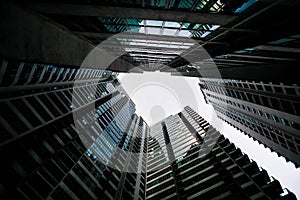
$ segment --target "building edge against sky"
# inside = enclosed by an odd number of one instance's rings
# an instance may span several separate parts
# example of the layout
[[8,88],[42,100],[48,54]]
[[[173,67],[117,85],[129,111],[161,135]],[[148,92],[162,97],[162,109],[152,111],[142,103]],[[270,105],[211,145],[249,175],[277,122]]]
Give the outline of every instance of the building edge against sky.
[[[33,64],[3,60],[0,71],[6,75],[1,80],[1,98],[0,102],[1,108],[1,139],[0,150],[2,163],[0,175],[0,193],[1,199],[88,199],[112,199],[117,196],[126,199],[131,199],[140,197],[144,200],[145,190],[138,185],[145,185],[145,173],[135,173],[138,168],[145,168],[145,157],[140,157],[134,162],[128,162],[132,158],[126,154],[116,153],[117,148],[126,151],[145,151],[145,137],[133,137],[133,135],[143,135],[147,133],[147,124],[135,114],[135,106],[120,85],[114,74],[109,71],[71,68],[40,64]],[[77,111],[80,115],[75,123],[73,118]],[[125,173],[127,168],[131,169],[130,173]],[[71,95],[74,91],[77,95]]]
[[[250,162],[248,157],[221,135],[202,118],[189,108],[178,114],[165,119],[163,123],[149,127],[142,118],[134,114],[135,106],[126,93],[121,87],[114,74],[109,71],[71,68],[40,64],[33,64],[3,60],[1,71],[5,73],[1,82],[2,89],[1,94],[1,156],[3,164],[0,174],[1,178],[1,195],[3,199],[10,199],[14,196],[18,199],[92,199],[129,199],[154,199],[162,195],[186,197],[209,196],[221,195],[225,197],[234,197],[265,196],[270,198],[277,197],[281,199],[295,199],[294,194],[282,190],[278,181],[269,179],[265,171],[258,168],[255,162]],[[208,148],[214,141],[216,144],[207,156],[197,157],[198,152]],[[122,149],[126,152],[143,152],[139,158],[127,154],[117,153],[116,149]],[[73,120],[74,113],[78,112],[83,110],[83,114]],[[158,131],[157,138],[146,137]],[[159,156],[153,156],[160,152],[156,150],[163,151]],[[145,173],[134,173],[143,169]],[[82,138],[80,134],[87,136]],[[72,95],[73,92],[79,95]]]
[[[98,70],[99,66],[118,72],[126,72],[142,64],[147,71],[166,70],[164,64],[185,76],[200,77],[199,71],[206,72],[208,67],[215,62],[223,78],[261,82],[265,84],[250,84],[246,82],[248,89],[235,85],[229,93],[213,88],[216,93],[210,99],[215,108],[219,110],[219,116],[278,152],[297,164],[299,156],[299,131],[299,89],[276,83],[282,81],[288,85],[299,81],[298,73],[300,36],[297,26],[300,14],[300,1],[282,0],[278,1],[252,0],[235,1],[187,0],[165,1],[132,1],[128,0],[108,1],[86,1],[79,4],[62,1],[36,0],[25,3],[18,0],[12,2],[3,0],[0,4],[1,13],[6,17],[1,17],[0,48],[1,59],[0,80],[1,108],[0,123],[1,137],[0,143],[1,157],[5,164],[0,174],[0,193],[7,197],[11,194],[24,199],[42,199],[49,196],[49,199],[94,199],[99,196],[110,199],[114,197],[137,198],[145,196],[146,174],[121,173],[117,170],[107,168],[103,163],[132,171],[146,167],[145,157],[133,158],[122,155],[118,156],[113,153],[116,146],[132,151],[147,151],[147,141],[129,135],[146,135],[149,131],[144,121],[134,114],[134,105],[122,90],[109,71]],[[122,33],[122,38],[109,41],[104,49],[117,54],[120,50],[125,53],[107,67],[97,64],[86,66],[94,69],[78,69],[86,55],[97,45],[118,33]],[[180,56],[192,46],[188,43],[191,39],[206,49],[212,57],[195,63],[188,63]],[[176,170],[176,166],[171,166],[176,194],[185,196],[186,191],[194,193],[193,187],[182,187],[182,182],[191,184],[190,175],[176,182],[182,171]],[[165,193],[158,188],[170,183],[163,182],[157,177],[147,192],[154,196]],[[255,191],[261,188],[251,183],[251,176],[244,193],[236,195],[247,196],[250,190]],[[163,141],[168,141],[168,122],[162,123]],[[89,136],[96,138],[82,142],[82,138],[78,137],[78,128]],[[166,145],[168,154],[166,159],[175,159],[172,145]],[[73,123],[72,114],[78,110],[86,112]],[[274,181],[262,191],[275,188],[280,192],[278,181]],[[219,169],[217,176],[226,174],[226,169],[218,166],[206,173]],[[88,112],[94,102],[96,106],[96,112]],[[79,93],[78,98],[72,98],[72,92]],[[74,78],[76,74],[79,81],[74,87]],[[231,185],[231,190],[236,191],[241,188]],[[91,145],[90,151],[85,148],[86,142]],[[248,162],[245,155],[239,162]],[[226,97],[220,97],[218,92],[225,93]],[[220,163],[218,159],[213,156],[215,163]],[[220,152],[220,157],[229,154]],[[245,170],[257,169],[248,166]],[[189,126],[189,131],[193,132],[193,127]],[[294,198],[290,193],[286,198]],[[177,167],[183,170],[184,164]],[[132,159],[139,162],[131,164]],[[217,189],[220,185],[215,186],[211,189]],[[194,183],[206,187],[202,183]],[[269,80],[275,84],[268,84]]]
[[293,162],[297,168],[300,166],[300,115],[299,111],[300,99],[299,87],[295,84],[291,85],[258,82],[226,79],[210,79],[200,78],[200,88],[207,102],[212,105],[217,113],[218,117],[271,149],[287,159]]
[[185,107],[184,111],[168,117],[150,127],[150,137],[148,145],[147,182],[147,199],[167,199],[176,197],[179,199],[238,199],[297,199],[294,195],[286,190],[286,197],[282,192],[280,184],[277,180],[271,180],[266,171],[258,167],[254,161],[250,161],[247,155],[243,153],[199,115],[189,107]]

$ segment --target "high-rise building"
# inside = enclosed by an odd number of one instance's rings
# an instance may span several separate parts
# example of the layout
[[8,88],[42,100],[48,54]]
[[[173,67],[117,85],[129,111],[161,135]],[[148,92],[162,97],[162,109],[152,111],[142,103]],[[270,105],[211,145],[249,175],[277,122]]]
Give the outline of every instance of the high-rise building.
[[249,160],[248,156],[244,153],[221,134],[206,121],[190,108],[186,107],[182,112],[167,118],[150,127],[150,132],[148,144],[147,179],[146,199],[232,199],[296,199],[294,195],[288,191],[284,194],[279,182],[270,178],[265,170],[259,168],[254,161]]
[[288,160],[292,161],[296,166],[300,166],[300,99],[299,86],[296,84],[270,83],[224,79],[208,79],[202,78],[200,81],[200,88],[207,102],[213,106],[217,113],[218,117],[240,130],[284,157]]
[[[205,50],[209,53],[223,77],[237,79],[250,76],[258,81],[269,78],[264,73],[272,74],[275,79],[298,80],[297,74],[293,73],[298,69],[299,61],[299,32],[297,26],[300,15],[299,11],[300,5],[298,1],[288,0],[279,0],[275,2],[266,0],[242,0],[236,1],[218,0],[172,0],[141,1],[125,0],[111,1],[110,0],[79,2],[41,0],[29,0],[26,6],[19,0],[3,0],[0,5],[1,12],[6,17],[1,20],[0,45],[0,54],[5,58],[30,62],[47,63],[58,65],[79,66],[94,47],[106,41],[102,47],[111,53],[122,52],[118,60],[110,65],[104,66],[94,63],[93,68],[102,67],[117,71],[127,72],[135,67],[144,66],[143,70],[152,71],[159,70],[177,72],[189,76],[200,76],[199,71],[204,73],[211,68],[211,60],[207,61],[207,57],[201,57],[196,49]],[[195,58],[198,63],[192,63],[183,56],[187,54]],[[208,77],[212,78],[215,73],[208,73]],[[120,35],[114,37],[115,33]],[[251,50],[250,52],[240,52]],[[162,65],[154,65],[158,63]]]
[[1,121],[1,193],[1,199],[104,199],[169,199],[218,198],[237,199],[241,198],[262,199],[295,199],[294,195],[288,191],[284,192],[277,180],[271,180],[265,170],[261,170],[257,167],[256,163],[252,161],[191,109],[187,107],[180,113],[170,117],[150,127],[145,123],[143,119],[135,114],[135,106],[126,93],[121,87],[114,73],[109,71],[71,68],[42,64],[33,64],[3,60],[1,68]]
[[[183,178],[177,178],[188,169],[173,165],[184,151],[194,155],[194,151],[205,150],[201,135],[209,135],[208,127],[193,128],[185,112],[171,117],[151,128],[135,114],[135,106],[120,86],[115,76],[116,72],[141,71],[161,71],[188,76],[215,78],[217,74],[227,79],[243,80],[248,89],[240,86],[225,87],[234,93],[220,95],[219,91],[205,97],[214,105],[220,117],[299,165],[299,90],[298,85],[299,48],[300,38],[297,26],[300,16],[300,1],[286,0],[241,0],[237,1],[217,0],[172,0],[138,1],[127,0],[77,1],[30,0],[25,4],[19,0],[2,0],[0,4],[0,58],[1,62],[0,75],[0,151],[2,164],[0,175],[0,195],[4,197],[15,195],[19,199],[89,199],[104,198],[145,199],[146,178],[149,184],[147,198],[175,197],[186,198],[199,196],[210,190],[197,179],[194,184],[190,174]],[[251,189],[241,190],[238,182],[232,185],[230,175],[225,187],[213,186],[228,191],[224,196],[249,196],[258,188],[257,198],[261,195],[270,196],[268,188],[278,188],[277,182],[264,186],[256,185]],[[173,133],[169,126],[173,119],[183,123],[192,135],[172,146]],[[93,48],[109,56],[95,56],[85,68],[80,67]],[[148,180],[165,172],[170,173],[167,186],[154,182]],[[157,144],[164,154],[157,155],[154,149],[146,150],[150,143]],[[162,135],[147,141],[147,135],[156,131]],[[220,169],[221,173],[227,173],[219,163],[211,170]],[[137,154],[130,154],[125,152],[148,152],[149,156]],[[263,180],[258,184],[264,184],[267,177],[263,170]],[[214,155],[199,160],[208,158],[220,163]],[[197,185],[202,192],[197,193],[193,184]],[[124,150],[124,154],[116,152],[116,148]],[[208,192],[206,198],[217,195]],[[252,188],[252,183],[241,187]],[[276,84],[282,80],[288,85]],[[203,88],[204,93],[209,93],[210,89]],[[248,179],[253,180],[246,168]],[[195,144],[189,148],[182,144]],[[168,167],[162,172],[158,170],[162,167]],[[205,52],[205,56],[199,56],[199,52]],[[191,62],[185,56],[196,59]],[[203,182],[209,178],[204,175]],[[196,131],[203,129],[205,133]]]
[[133,157],[129,154],[119,153],[118,149],[137,152],[146,150],[145,140],[148,129],[143,119],[134,114],[135,106],[121,87],[114,73],[109,71],[72,68],[41,64],[33,64],[3,60],[0,72],[1,99],[0,103],[1,117],[0,115],[1,137],[0,149],[1,155],[0,190],[1,199],[112,199],[119,196],[125,199],[144,199],[145,173],[133,173],[138,171],[138,167],[145,169],[146,157]]

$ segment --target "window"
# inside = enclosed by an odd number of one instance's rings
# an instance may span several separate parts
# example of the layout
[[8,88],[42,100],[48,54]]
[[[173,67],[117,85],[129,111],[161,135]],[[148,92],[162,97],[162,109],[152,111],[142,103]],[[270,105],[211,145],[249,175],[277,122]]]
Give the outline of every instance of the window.
[[257,111],[258,115],[262,116],[262,111],[259,110]]
[[33,84],[37,82],[38,80],[39,82],[39,80],[44,69],[45,69],[43,65],[41,65],[37,64],[36,69],[34,71],[31,81],[30,80],[29,84]]
[[43,101],[43,104],[47,107],[50,112],[52,112],[53,115],[57,117],[58,116],[60,116],[60,113],[59,112],[55,107],[52,102],[48,99],[46,95],[38,95],[37,99],[38,97],[42,103]]
[[40,175],[36,173],[34,174],[28,178],[28,181],[31,186],[32,187],[33,187],[36,192],[40,194],[43,198],[47,197],[52,190],[51,184],[50,186],[47,181],[40,176]]
[[257,84],[256,86],[258,90],[263,90],[263,89],[262,85]]
[[261,104],[260,100],[258,95],[254,94],[253,93],[253,98],[255,102],[255,103],[260,104]]
[[265,86],[265,90],[269,92],[273,92],[273,91],[271,87],[272,86],[269,86],[265,85],[264,88]]
[[270,119],[270,115],[268,113],[264,113],[265,118]]
[[33,69],[33,64],[31,64],[25,63],[24,65],[18,81],[17,84],[17,85],[21,85],[27,82],[28,79],[32,69]]
[[295,122],[291,122],[291,126],[295,129],[300,130],[300,125],[299,124]]
[[277,109],[279,109],[280,111],[281,107],[279,100],[275,98],[269,98],[272,105],[272,108]]
[[55,164],[54,163],[52,160],[48,160],[45,164],[44,167],[45,171],[49,173],[57,182],[60,182],[64,175],[63,171]]
[[296,95],[296,93],[295,88],[291,88],[287,87],[288,88],[285,88],[287,94],[292,95]]
[[280,136],[278,136],[278,138],[281,143],[282,144],[286,146],[286,143],[284,138]]
[[78,165],[76,165],[73,169],[74,173],[75,171],[76,176],[78,176],[81,180],[91,191],[95,193],[99,193],[101,192],[99,188],[98,188],[96,184],[82,168]]
[[1,131],[0,139],[0,143],[1,143],[11,138],[12,138],[12,136],[10,132],[0,123],[0,133]]
[[275,85],[274,89],[276,93],[283,93],[282,88],[280,87],[276,87]]
[[298,115],[299,117],[300,113],[300,103],[298,103],[294,102],[293,105],[295,109],[296,113],[296,115]]
[[28,128],[24,123],[19,117],[19,116],[14,113],[9,107],[7,103],[4,102],[0,103],[0,109],[2,112],[4,116],[3,117],[11,127],[19,133],[22,133],[29,129]]
[[2,83],[0,83],[4,86],[8,86],[13,83],[14,79],[16,78],[16,74],[19,67],[20,62],[16,62],[10,61],[8,64],[8,65],[5,71],[5,75],[3,77]]
[[270,107],[270,104],[268,100],[268,97],[262,96],[261,97],[262,101],[264,106]]
[[68,200],[72,200],[72,199],[68,194],[68,193],[64,191],[61,187],[62,186],[58,186],[55,190],[51,195],[52,198],[55,199],[61,199]]
[[52,101],[58,108],[58,110],[59,108],[61,112],[64,113],[68,112],[68,110],[65,106],[62,100],[61,101],[55,93],[49,93],[47,94],[48,96]]
[[271,115],[272,119],[276,122],[279,122],[279,118],[277,116]]
[[250,88],[254,90],[256,89],[254,84],[249,84]]
[[283,106],[283,111],[293,114],[294,114],[294,111],[293,106],[290,101],[282,100],[281,99],[282,108]]
[[280,120],[283,125],[287,126],[288,125],[287,120],[286,120],[282,118]]
[[66,178],[62,181],[72,190],[73,193],[81,199],[86,199],[88,200],[93,199],[86,191],[75,179],[72,175],[68,174]]

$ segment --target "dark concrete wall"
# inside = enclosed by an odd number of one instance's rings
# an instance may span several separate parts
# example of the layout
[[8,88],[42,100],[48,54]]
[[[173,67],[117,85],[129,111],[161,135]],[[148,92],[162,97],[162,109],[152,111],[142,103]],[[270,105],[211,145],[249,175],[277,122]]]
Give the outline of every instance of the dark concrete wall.
[[[102,69],[110,68],[115,71],[128,71],[132,66],[127,62],[122,59],[116,59],[116,57],[100,49],[95,48],[95,46],[88,41],[73,34],[69,31],[43,16],[28,11],[14,5],[2,2],[0,4],[0,16],[1,14],[0,25],[1,29],[0,34],[0,54],[2,58],[27,62],[61,65],[74,66],[80,66],[84,63],[84,67]],[[93,55],[83,63],[84,60],[93,49]]]

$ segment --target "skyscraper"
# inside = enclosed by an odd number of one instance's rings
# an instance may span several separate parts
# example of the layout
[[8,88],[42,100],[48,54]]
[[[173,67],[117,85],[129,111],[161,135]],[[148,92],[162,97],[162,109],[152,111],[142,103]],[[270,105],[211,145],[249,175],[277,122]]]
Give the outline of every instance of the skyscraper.
[[[271,73],[279,79],[299,79],[292,71],[296,71],[299,64],[299,33],[297,26],[300,13],[298,12],[300,5],[298,1],[282,0],[274,2],[270,1],[241,0],[237,1],[186,0],[168,1],[161,0],[151,1],[135,1],[123,0],[113,1],[105,0],[94,2],[56,2],[48,0],[30,0],[25,7],[21,0],[9,1],[1,1],[0,9],[5,17],[1,22],[0,43],[0,53],[5,58],[30,62],[50,63],[58,65],[79,66],[93,48],[106,40],[106,46],[112,52],[119,52],[120,50],[124,53],[117,62],[109,66],[101,66],[112,70],[126,72],[141,65],[148,71],[156,70],[177,72],[189,76],[199,76],[198,70],[204,72],[211,67],[210,62],[206,62],[207,57],[203,58],[195,51],[195,44],[204,48],[214,60],[222,76],[228,78],[240,79],[250,75],[258,80],[265,78],[260,72]],[[189,63],[182,55],[189,54],[200,59],[198,64]],[[250,53],[234,53],[238,50],[251,49],[258,46]],[[99,68],[98,63],[90,67]],[[227,54],[233,58],[221,57]],[[116,37],[112,37],[117,33],[123,33]],[[269,43],[277,40],[277,43]],[[164,65],[152,65],[159,63]],[[291,42],[294,38],[296,42]]]
[[282,194],[282,190],[280,184],[277,180],[271,180],[265,170],[259,168],[254,161],[250,161],[247,155],[242,153],[240,149],[235,147],[234,145],[194,111],[187,106],[182,112],[167,118],[150,127],[150,131],[148,147],[147,178],[147,199],[295,199],[295,196],[291,193]]
[[294,163],[296,166],[300,166],[300,110],[299,87],[297,84],[269,83],[224,79],[208,79],[202,78],[200,81],[200,87],[208,103],[212,104],[219,118],[225,121],[253,138]]
[[[213,102],[215,109],[219,109],[219,117],[231,116],[235,121],[229,122],[242,129],[253,127],[246,131],[251,135],[297,164],[299,160],[299,90],[296,85],[269,85],[267,81],[299,81],[297,74],[299,63],[299,34],[297,26],[300,15],[300,1],[282,0],[241,0],[237,1],[217,0],[178,0],[132,1],[128,0],[74,1],[29,0],[26,4],[19,0],[2,0],[0,4],[1,17],[0,22],[0,58],[2,62],[0,72],[0,128],[1,132],[0,143],[1,156],[3,164],[0,174],[0,197],[23,199],[100,199],[142,199],[146,197],[146,181],[158,175],[159,177],[149,184],[147,198],[168,197],[192,198],[197,197],[208,198],[219,193],[211,194],[208,189],[225,189],[223,195],[241,197],[252,196],[251,191],[260,190],[261,186],[243,186],[230,185],[231,178],[220,181],[212,188],[205,187],[197,176],[187,175],[181,180],[180,175],[192,168],[191,164],[180,172],[176,158],[180,160],[208,149],[202,136],[210,132],[208,123],[203,127],[204,132],[198,133],[201,129],[195,124],[191,124],[185,112],[178,115],[184,126],[179,130],[168,127],[173,123],[169,118],[159,125],[149,128],[142,118],[135,115],[135,106],[120,86],[115,76],[115,72],[142,71],[160,71],[178,73],[182,75],[199,77],[202,71],[209,78],[215,78],[219,74],[230,79],[264,81],[268,85],[261,84],[263,89],[269,90],[253,94],[253,109],[249,113],[250,105],[232,100],[225,102],[249,111],[247,115],[238,113]],[[93,49],[105,51],[109,56],[100,57],[96,54],[84,68],[78,69]],[[262,192],[256,194],[273,198],[267,187],[279,188],[277,181],[262,187]],[[169,174],[167,185],[160,184],[160,169],[164,167]],[[182,131],[188,129],[187,137],[178,139],[176,135],[182,136]],[[219,164],[211,170],[218,169],[227,174]],[[210,53],[203,57],[198,52],[206,52]],[[155,149],[147,150],[150,142]],[[251,132],[254,125],[259,133]],[[161,155],[156,153],[155,148],[161,149]],[[210,96],[206,98],[212,102],[214,97]],[[147,140],[151,131],[152,139]],[[289,194],[281,198],[293,197]],[[185,59],[190,56],[196,60]],[[158,140],[154,136],[157,130]],[[210,178],[203,174],[203,179]],[[112,55],[115,60],[108,58]],[[253,87],[259,89],[259,85]]]
[[[145,173],[125,173],[138,171],[138,167],[145,168],[145,157],[135,157],[117,152],[118,148],[125,151],[142,151],[146,148],[144,139],[147,132],[147,126],[143,119],[134,114],[135,106],[121,87],[113,72],[100,70],[79,69],[68,67],[60,67],[51,65],[26,63],[3,60],[1,68],[1,98],[0,102],[1,118],[0,122],[1,128],[1,154],[0,191],[1,199],[112,199],[117,196],[126,199],[140,198],[144,199],[144,187],[139,187],[145,185]],[[132,135],[141,135],[136,138]],[[76,112],[81,114],[75,116]],[[125,169],[130,167],[131,171]]]
[[120,85],[114,73],[100,70],[80,69],[42,64],[33,64],[3,60],[1,68],[1,163],[1,198],[6,199],[128,199],[155,199],[232,198],[236,199],[243,198],[295,199],[294,195],[288,191],[284,193],[278,181],[270,179],[265,170],[261,170],[244,154],[220,134],[201,117],[188,107],[180,113],[149,127],[142,118],[135,115],[135,105]]

